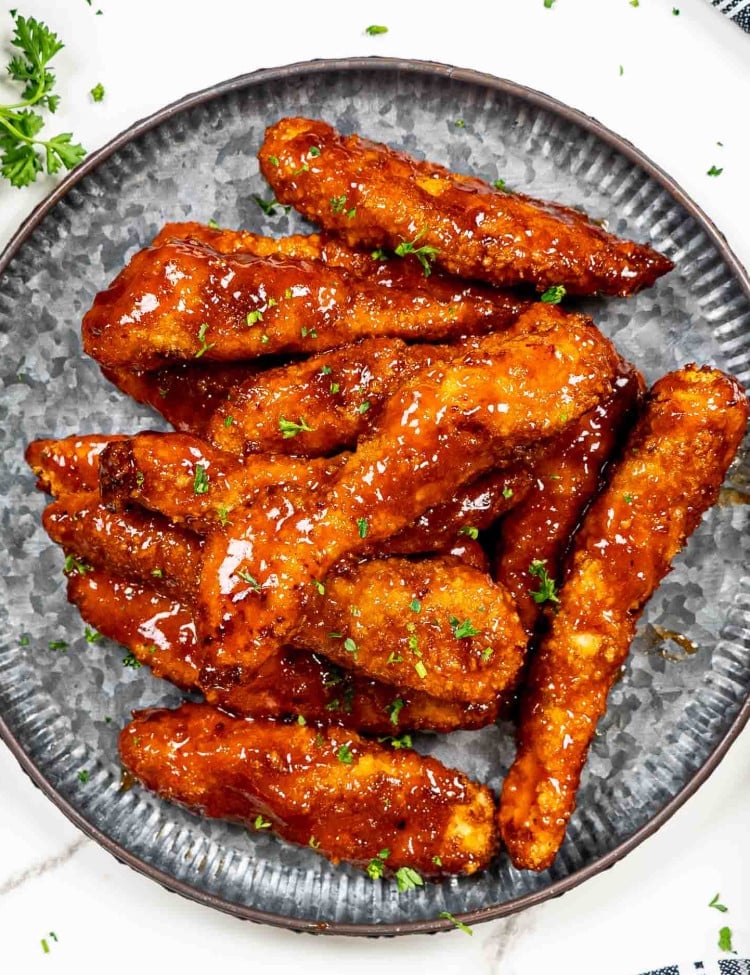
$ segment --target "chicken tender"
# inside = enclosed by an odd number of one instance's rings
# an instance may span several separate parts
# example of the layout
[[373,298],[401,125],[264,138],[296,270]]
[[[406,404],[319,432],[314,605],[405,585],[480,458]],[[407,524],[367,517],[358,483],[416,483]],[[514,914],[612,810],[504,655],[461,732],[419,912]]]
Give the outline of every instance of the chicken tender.
[[512,323],[529,303],[516,297],[493,292],[487,296],[459,295],[453,300],[441,299],[429,288],[386,287],[373,280],[318,262],[271,256],[263,258],[243,253],[224,255],[196,243],[177,240],[139,251],[106,291],[100,292],[82,321],[83,349],[107,369],[153,370],[175,360],[233,361],[280,353],[308,354],[342,346],[364,336],[397,336],[423,340],[443,339],[500,329]]
[[39,439],[29,444],[25,453],[25,459],[37,478],[37,488],[56,497],[65,494],[98,490],[99,480],[99,459],[102,452],[109,444],[126,440],[126,436],[93,434],[85,436],[75,435],[59,439]]
[[[209,702],[235,714],[261,718],[300,719],[323,724],[339,724],[365,733],[391,736],[418,729],[439,732],[480,728],[495,721],[501,708],[498,699],[486,704],[463,704],[439,700],[428,695],[381,682],[341,668],[315,653],[287,647],[281,654],[271,657],[257,674],[243,681],[242,675],[227,689],[209,696]],[[93,569],[84,573],[71,572],[67,582],[68,600],[77,606],[83,619],[103,635],[124,645],[142,665],[150,667],[154,675],[186,689],[198,689],[199,670],[194,618],[190,608],[146,586],[113,576],[107,570]]]
[[603,471],[632,422],[644,389],[643,379],[634,367],[624,362],[612,395],[592,409],[553,442],[531,471],[529,490],[500,523],[495,577],[514,597],[522,622],[530,634],[534,631],[543,607],[540,573],[545,573],[547,578],[558,582],[565,555],[582,515],[600,488]]
[[502,836],[515,866],[542,871],[553,863],[575,805],[575,794],[598,719],[605,712],[607,696],[623,664],[645,604],[709,506],[715,502],[725,473],[745,432],[748,410],[745,394],[735,379],[712,369],[689,366],[661,378],[653,387],[643,416],[626,442],[622,459],[613,468],[608,485],[589,510],[577,535],[556,612],[531,666],[522,701],[517,756],[503,786],[499,818]]
[[629,295],[652,284],[674,264],[648,245],[617,239],[578,210],[495,188],[474,177],[458,175],[433,162],[417,160],[404,153],[354,135],[342,136],[325,122],[301,118],[285,118],[268,128],[259,155],[261,171],[279,199],[354,247],[387,248],[397,253],[420,252],[428,274],[431,261],[449,273],[505,287],[526,283],[543,292],[551,286],[563,286],[573,294]]
[[256,668],[282,643],[299,618],[314,585],[345,554],[355,554],[401,530],[430,507],[454,496],[457,488],[490,469],[508,465],[562,431],[611,392],[620,360],[612,346],[583,316],[564,316],[552,306],[533,312],[533,331],[523,317],[509,333],[484,337],[460,358],[421,371],[390,398],[374,430],[332,479],[330,489],[314,499],[291,485],[274,496],[272,488],[263,504],[236,511],[227,533],[214,533],[206,543],[197,616],[200,635],[213,666]]
[[269,828],[289,842],[311,847],[335,863],[346,861],[364,868],[377,857],[388,875],[407,867],[425,876],[471,874],[488,866],[497,846],[494,800],[491,791],[433,759],[407,749],[395,751],[361,738],[353,731],[334,726],[322,729],[232,717],[207,705],[185,703],[179,709],[142,712],[122,731],[119,743],[122,762],[135,778],[160,796],[205,816],[232,820],[255,830]]

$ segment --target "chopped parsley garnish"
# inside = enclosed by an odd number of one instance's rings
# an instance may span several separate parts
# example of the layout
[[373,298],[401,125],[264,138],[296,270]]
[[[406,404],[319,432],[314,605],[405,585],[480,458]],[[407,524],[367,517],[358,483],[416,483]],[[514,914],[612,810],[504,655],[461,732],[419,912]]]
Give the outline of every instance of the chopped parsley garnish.
[[413,254],[419,261],[423,268],[425,277],[429,276],[431,272],[431,263],[439,253],[439,250],[433,246],[429,245],[416,246],[418,242],[426,232],[426,228],[423,228],[415,237],[412,242],[403,241],[395,248],[395,254],[400,257],[404,257],[408,254]]
[[420,886],[424,886],[424,881],[420,874],[412,868],[408,867],[401,867],[396,871],[395,876],[399,892],[404,892],[415,889]]
[[387,659],[386,663],[390,665],[391,664],[399,663],[403,662],[403,656],[399,655],[393,650],[389,655],[388,659]]
[[201,344],[200,349],[195,353],[195,358],[200,358],[209,350],[214,347],[215,343],[207,343],[205,337],[210,324],[203,322],[198,331],[198,340]]
[[680,10],[677,8],[672,8],[672,14],[675,16],[679,16],[680,14]]
[[263,816],[259,814],[256,818],[254,822],[254,828],[257,830],[267,829],[271,827],[271,823],[263,818]]
[[513,490],[506,486],[502,489],[502,497],[507,500],[513,497]]
[[320,846],[320,841],[315,839],[312,835],[309,840],[308,845],[313,849],[318,849]]
[[300,715],[297,716],[297,724],[300,726],[306,726],[307,722],[304,716],[300,714]]
[[200,464],[196,464],[194,474],[193,491],[195,495],[202,495],[208,493],[209,489],[209,477],[206,468]]
[[623,65],[619,65],[619,76],[621,76],[621,78],[624,74],[624,69]]
[[412,747],[412,739],[410,733],[404,733],[398,737],[388,736],[378,739],[382,743],[388,743],[393,749],[398,750]]
[[623,495],[623,499],[626,504],[631,505],[633,504],[633,495],[629,493],[626,493]]
[[226,416],[223,422],[223,426],[226,428],[230,428],[234,421],[234,420],[233,416],[229,415],[227,416]]
[[390,855],[390,849],[384,848],[374,857],[370,861],[366,869],[368,876],[373,880],[381,879],[384,875],[385,861]]
[[123,666],[128,667],[134,669],[138,669],[142,667],[141,663],[134,655],[130,650],[122,659]]
[[424,680],[427,675],[427,669],[422,660],[418,660],[414,667],[417,674],[420,678]]
[[636,8],[640,6],[640,0],[629,0],[630,6]]
[[271,165],[275,167],[279,167],[279,160],[277,156],[273,155],[268,155],[268,159]]
[[723,913],[727,913],[728,909],[724,904],[720,903],[719,899],[720,895],[718,892],[712,899],[709,903],[708,906],[717,910]]
[[309,427],[304,418],[300,418],[299,422],[290,421],[282,417],[279,421],[279,428],[282,433],[284,439],[288,439],[296,436],[301,432],[313,432],[313,428]]
[[48,139],[38,138],[45,120],[34,108],[46,109],[54,114],[60,102],[60,95],[52,94],[57,79],[48,64],[64,46],[57,36],[42,22],[32,17],[26,18],[11,10],[15,30],[10,43],[17,51],[6,66],[11,80],[23,86],[20,99],[10,104],[0,105],[0,175],[16,187],[23,187],[33,183],[44,169],[49,174],[57,173],[62,166],[71,170],[87,153],[81,145],[72,143],[72,133],[61,133]]
[[30,638],[28,634],[23,634],[19,639],[19,646],[24,647],[29,646],[30,642]]
[[479,535],[479,531],[476,527],[470,526],[464,526],[459,530],[459,534],[465,535],[469,537],[474,540],[477,540]]
[[320,595],[323,595],[325,592],[325,586],[320,580],[312,580],[312,584]]
[[370,25],[365,29],[365,33],[371,36],[374,36],[384,34],[388,32],[388,27],[381,25]]
[[465,128],[465,121],[462,119],[457,119],[454,123],[456,127],[461,128]]
[[343,645],[346,652],[352,655],[355,661],[357,660],[358,654],[359,649],[356,643],[351,637],[347,637],[344,641]]
[[81,561],[76,559],[73,555],[69,554],[65,557],[64,568],[64,572],[70,572],[74,571],[81,575],[85,575],[86,572],[93,571],[92,567]]
[[349,209],[346,213],[347,219],[352,219],[355,217],[356,213],[356,207]]
[[315,328],[308,329],[306,326],[302,326],[300,331],[303,338],[306,338],[308,335],[313,338],[317,338],[318,334]]
[[432,859],[433,864],[440,867],[442,866],[442,860],[440,856],[439,855],[435,855]]
[[480,654],[482,661],[486,662],[490,659],[494,651],[493,647],[487,646]]
[[90,644],[95,643],[102,639],[102,634],[86,625],[84,634],[86,642]]
[[262,587],[256,579],[246,570],[240,570],[235,573],[241,580],[249,584],[254,591],[260,591]]
[[48,643],[49,649],[56,651],[66,651],[69,645],[66,641],[62,640],[53,640]]
[[101,83],[97,83],[90,91],[90,94],[94,102],[98,103],[102,101],[105,95],[105,89]]
[[372,259],[378,261],[387,261],[389,257],[388,253],[384,249],[380,248],[376,248],[371,254]]
[[353,760],[353,754],[347,744],[343,744],[337,752],[337,757],[338,761],[344,764],[352,764]]
[[546,290],[541,296],[541,302],[553,304],[559,304],[566,294],[566,288],[562,285],[553,285]]
[[[299,168],[292,173],[293,177],[297,176],[305,172],[309,171],[309,167],[307,163],[303,163]],[[291,208],[286,208],[287,212]]]
[[320,148],[317,146],[311,146],[308,152],[308,157],[316,158],[320,156],[321,152]]
[[344,193],[342,196],[336,197],[330,199],[330,206],[331,210],[334,214],[338,214],[342,212],[346,203],[346,196]]
[[331,394],[337,394],[340,390],[340,384],[336,382],[332,382],[329,388]]
[[707,176],[720,176],[723,172],[723,167],[719,168],[714,165],[713,164],[707,172]]
[[79,781],[84,784],[88,782],[90,777],[90,773],[85,768],[79,771],[77,776]]
[[462,931],[468,935],[473,936],[473,932],[472,928],[459,920],[452,914],[446,911],[441,911],[438,917],[448,920],[452,922],[456,928]]
[[228,508],[225,506],[219,506],[217,509],[217,514],[221,525],[225,527],[228,523]]
[[359,537],[363,539],[366,538],[368,531],[368,522],[366,518],[358,518],[357,521]]
[[323,376],[331,374],[332,370],[330,366],[326,365],[325,365],[321,368],[320,373],[320,375],[324,375]]
[[721,951],[728,952],[733,952],[732,937],[732,930],[727,926],[723,926],[719,932],[718,946]]
[[216,220],[212,219],[211,218],[208,222],[208,227],[211,229],[220,229],[220,227]]
[[492,184],[494,188],[500,190],[505,191],[506,187],[506,181],[503,179],[495,179]]
[[246,323],[249,327],[263,320],[263,312],[259,310],[254,310],[247,313],[246,318]]
[[367,399],[357,406],[357,411],[361,414],[366,413],[370,408],[370,403]]
[[544,6],[546,9],[550,9],[554,6],[555,0],[544,0]]
[[275,216],[277,207],[281,209],[285,213],[289,213],[291,207],[280,204],[273,195],[268,201],[253,193],[253,198],[259,207],[266,216]]
[[547,601],[555,603],[559,603],[556,584],[554,579],[550,578],[545,567],[546,560],[542,560],[534,559],[530,564],[528,572],[534,577],[539,579],[539,589],[536,591],[529,591],[529,593],[538,605]]
[[401,699],[396,699],[384,707],[389,717],[391,723],[398,726],[398,716],[401,710],[405,706],[405,702]]
[[410,602],[410,610],[416,613],[421,613],[421,602],[416,597]]
[[451,615],[450,623],[454,636],[459,639],[463,639],[478,635],[481,631],[477,629],[473,626],[468,618],[461,623],[457,617]]

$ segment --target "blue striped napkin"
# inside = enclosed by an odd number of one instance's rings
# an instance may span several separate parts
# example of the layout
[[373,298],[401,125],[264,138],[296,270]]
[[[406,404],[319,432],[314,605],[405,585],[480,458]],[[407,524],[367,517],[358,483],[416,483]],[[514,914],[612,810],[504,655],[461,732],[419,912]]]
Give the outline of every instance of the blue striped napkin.
[[750,959],[742,959],[732,958],[709,962],[699,962],[675,964],[642,974],[644,975],[750,975]]
[[713,6],[732,19],[735,23],[746,31],[750,33],[750,0],[712,0]]

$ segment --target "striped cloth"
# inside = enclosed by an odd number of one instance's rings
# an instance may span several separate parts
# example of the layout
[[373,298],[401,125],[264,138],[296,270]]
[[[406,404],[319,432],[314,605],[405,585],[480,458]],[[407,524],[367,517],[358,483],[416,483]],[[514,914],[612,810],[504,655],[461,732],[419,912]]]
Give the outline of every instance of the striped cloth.
[[707,962],[698,962],[675,964],[642,974],[645,975],[750,975],[750,959],[726,958],[717,961]]
[[750,0],[712,0],[713,6],[732,19],[732,21],[745,30],[750,33]]

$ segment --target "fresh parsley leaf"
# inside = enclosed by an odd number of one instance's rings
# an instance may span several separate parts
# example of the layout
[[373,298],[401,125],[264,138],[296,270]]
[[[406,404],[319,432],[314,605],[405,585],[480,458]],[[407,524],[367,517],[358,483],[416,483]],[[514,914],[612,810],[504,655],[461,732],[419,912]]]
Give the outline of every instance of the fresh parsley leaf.
[[195,354],[194,358],[200,358],[209,350],[214,347],[215,343],[207,343],[205,338],[209,327],[209,323],[203,322],[199,328],[198,333],[198,340],[201,344],[201,346]]
[[258,831],[270,828],[272,824],[268,821],[264,819],[262,815],[259,814],[256,818],[254,822],[254,828]]
[[452,914],[446,911],[442,911],[439,915],[440,918],[443,918],[452,922],[456,928],[462,931],[468,935],[473,936],[473,932],[472,928],[459,920]]
[[462,119],[457,119],[454,123],[456,127],[461,128],[465,128],[465,121]]
[[680,14],[680,10],[677,8],[672,8],[672,14],[675,16],[679,16]]
[[416,597],[410,602],[410,610],[416,613],[421,613],[421,602]]
[[313,432],[313,429],[308,426],[304,418],[300,418],[299,422],[289,421],[282,417],[279,421],[279,428],[282,433],[283,439],[288,439],[296,436],[301,432]]
[[77,776],[79,781],[84,784],[88,783],[90,776],[88,770],[83,769],[79,771]]
[[102,634],[86,625],[84,635],[87,643],[92,644],[97,642],[102,639]]
[[394,651],[392,651],[389,656],[386,662],[389,665],[403,662],[403,657]]
[[63,570],[65,573],[74,572],[81,575],[85,575],[86,572],[93,571],[91,566],[75,558],[72,554],[68,554],[65,559]]
[[491,657],[494,651],[494,648],[488,645],[481,653],[480,655],[483,662],[487,662]]
[[285,213],[289,213],[291,206],[282,205],[272,196],[268,201],[255,194],[251,194],[256,203],[266,216],[275,216],[278,208]]
[[401,710],[405,706],[405,702],[401,699],[398,698],[385,706],[385,710],[389,717],[391,723],[398,726],[398,716]]
[[506,187],[506,181],[500,178],[493,181],[492,185],[496,189],[500,190],[505,191]]
[[554,285],[547,289],[541,296],[540,300],[545,303],[559,304],[566,294],[566,288],[562,285]]
[[439,250],[433,246],[429,245],[416,246],[418,242],[426,232],[426,228],[423,228],[415,237],[411,242],[403,241],[396,247],[395,254],[400,257],[404,257],[408,254],[413,254],[419,261],[423,268],[424,276],[427,277],[431,274],[431,263],[439,253]]
[[503,498],[507,500],[513,497],[513,490],[505,486],[502,491]]
[[479,535],[479,531],[476,527],[470,526],[464,526],[459,530],[459,534],[465,535],[474,540],[477,540]]
[[342,196],[336,197],[330,199],[330,206],[331,210],[334,214],[338,214],[342,212],[346,203],[346,196],[344,193]]
[[708,906],[717,910],[725,914],[729,909],[719,901],[720,894],[718,892],[709,903]]
[[254,310],[247,313],[246,318],[246,323],[249,327],[263,320],[263,312],[259,310]]
[[556,585],[554,579],[550,578],[545,567],[546,560],[533,559],[528,570],[533,577],[538,578],[540,583],[539,590],[535,591],[529,591],[529,593],[538,605],[547,601],[555,603],[559,603]]
[[358,518],[357,521],[359,537],[362,539],[366,538],[368,531],[368,520],[365,518]]
[[468,618],[461,623],[457,617],[453,616],[450,619],[450,624],[452,628],[454,636],[459,639],[463,639],[478,635],[481,631],[477,629],[473,626]]
[[733,952],[732,937],[732,930],[727,926],[723,926],[719,932],[718,946],[721,951],[728,952]]
[[90,91],[90,94],[94,102],[98,103],[102,101],[105,95],[105,89],[101,83],[97,83]]
[[332,373],[332,369],[329,365],[324,365],[320,370],[320,375],[329,375]]
[[338,761],[344,764],[352,764],[353,760],[353,754],[347,744],[343,744],[337,752],[337,757]]
[[388,27],[381,25],[370,25],[365,29],[365,33],[371,36],[374,36],[384,34],[388,32]]
[[629,0],[630,6],[636,8],[640,6],[640,0]]
[[420,886],[424,886],[424,880],[417,871],[409,867],[401,867],[396,871],[395,876],[399,892],[404,892],[415,889]]
[[399,736],[387,736],[377,739],[381,743],[388,743],[394,750],[398,750],[412,747],[412,739],[410,733],[404,733]]
[[442,860],[440,856],[439,855],[435,855],[432,859],[433,864],[434,864],[439,867],[442,867]]
[[361,414],[366,413],[370,408],[370,403],[367,399],[357,406],[357,411]]
[[325,586],[320,580],[313,579],[312,584],[320,595],[325,595]]
[[320,841],[316,840],[314,836],[311,836],[309,840],[308,845],[313,849],[318,849],[320,846]]
[[544,7],[547,9],[551,9],[556,1],[557,0],[544,0]]
[[141,663],[134,655],[130,650],[122,659],[123,666],[128,667],[134,669],[138,669],[142,667]]
[[723,173],[723,167],[719,168],[714,165],[713,164],[707,172],[707,176],[717,177]]
[[260,591],[262,587],[258,581],[246,570],[240,570],[235,573],[241,580],[249,584],[253,590]]
[[372,259],[381,262],[386,261],[390,258],[388,254],[383,248],[377,248],[371,252]]
[[193,489],[194,495],[200,495],[207,494],[209,490],[209,476],[206,467],[201,464],[196,464],[194,474]]
[[354,660],[356,661],[358,656],[358,651],[359,649],[355,641],[351,637],[347,637],[344,641],[343,645],[346,652],[352,655]]
[[385,861],[390,855],[390,849],[384,848],[374,857],[370,861],[366,869],[368,876],[373,880],[381,879],[383,877],[385,868]]
[[420,679],[424,680],[427,675],[427,669],[422,660],[418,660],[414,667],[415,670]]
[[48,643],[49,649],[57,651],[67,651],[69,645],[66,641],[62,640],[53,640]]

